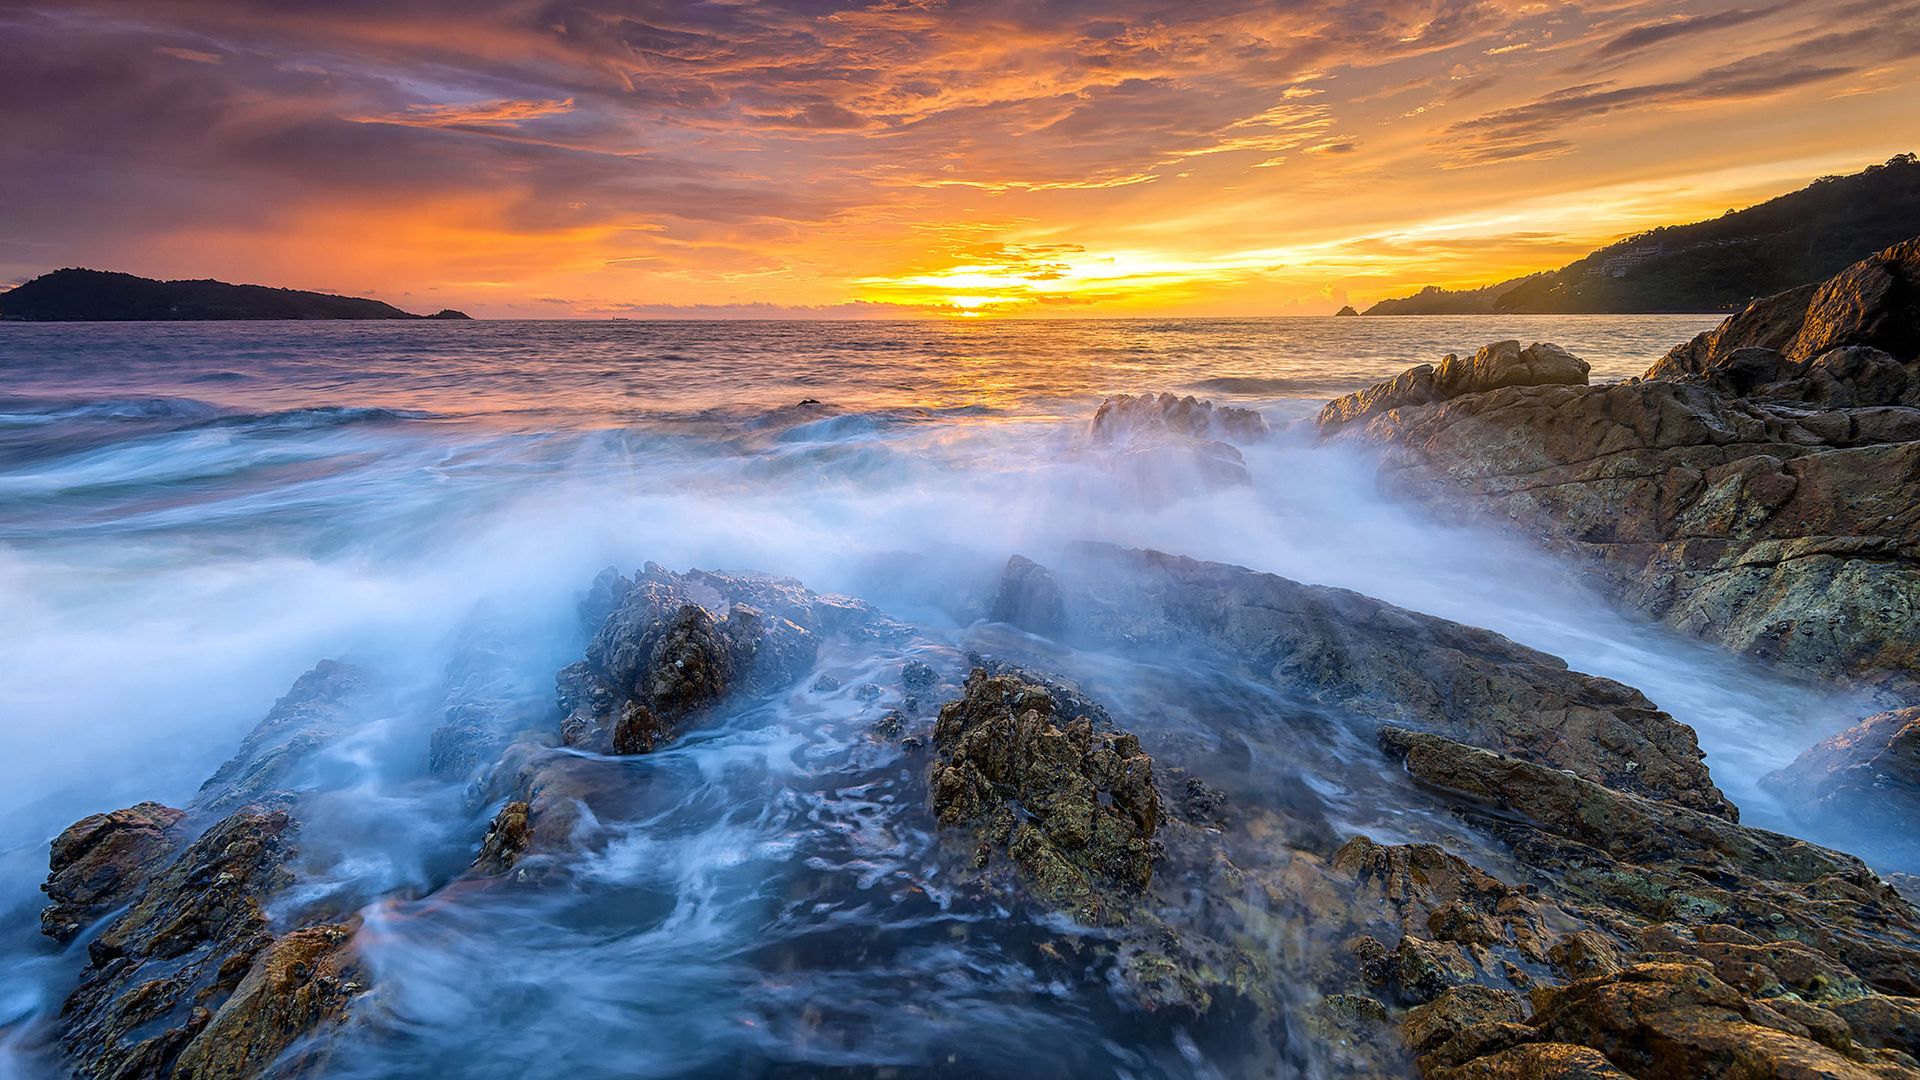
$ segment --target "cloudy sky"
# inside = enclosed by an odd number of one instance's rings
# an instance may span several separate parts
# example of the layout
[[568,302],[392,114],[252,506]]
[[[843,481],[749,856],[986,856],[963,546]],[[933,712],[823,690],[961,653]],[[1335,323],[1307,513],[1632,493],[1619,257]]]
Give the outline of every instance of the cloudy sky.
[[1317,314],[1434,284],[1472,286],[1563,263],[1608,240],[1658,224],[1702,218],[1920,147],[1920,0],[1755,0],[1751,2],[1379,0],[1315,3],[958,0],[626,2],[607,0],[6,0],[0,4],[0,285],[68,264],[324,289],[496,316]]

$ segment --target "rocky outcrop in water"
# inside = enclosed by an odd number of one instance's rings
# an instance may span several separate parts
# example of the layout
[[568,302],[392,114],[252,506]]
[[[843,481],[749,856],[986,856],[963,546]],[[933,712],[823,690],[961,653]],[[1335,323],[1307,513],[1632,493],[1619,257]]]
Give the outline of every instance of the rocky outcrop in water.
[[316,752],[330,743],[345,727],[345,717],[366,698],[364,674],[355,667],[335,660],[323,660],[299,679],[243,741],[238,751],[207,780],[186,809],[192,814],[203,815],[223,813],[254,802],[284,800],[307,779]]
[[265,908],[291,881],[289,862],[296,825],[284,810],[247,807],[219,821],[186,848],[172,865],[154,874],[126,911],[88,945],[89,965],[62,1010],[62,1041],[81,1071],[92,1077],[207,1076],[257,1076],[294,1044],[344,1016],[348,1001],[361,990],[349,924],[314,926],[275,937]]
[[1041,686],[977,669],[968,677],[963,697],[942,707],[932,738],[940,756],[931,776],[932,803],[942,825],[971,827],[976,835],[975,864],[984,868],[1002,851],[1019,869],[1029,889],[1052,903],[1075,910],[1083,920],[1098,924],[1107,905],[1101,894],[1116,889],[1139,893],[1151,883],[1155,851],[1152,842],[1161,812],[1151,761],[1134,736],[1117,730],[1096,730],[1092,716],[1056,715],[1053,697]]
[[593,588],[607,612],[588,647],[586,660],[562,671],[559,677],[563,737],[568,745],[621,754],[648,753],[672,736],[676,728],[714,706],[737,688],[751,694],[790,682],[814,663],[820,632],[854,621],[866,613],[846,598],[816,598],[789,579],[700,574],[675,575],[651,563],[630,580],[609,572]]
[[1695,735],[1633,689],[1605,679],[1570,671],[1562,661],[1487,631],[1412,612],[1350,591],[1303,584],[1233,566],[1097,544],[1078,547],[1072,572],[1060,574],[1068,641],[1150,648],[1180,655],[1201,646],[1281,688],[1372,718],[1415,724],[1575,772],[1626,791],[1645,793],[1731,818],[1735,811],[1708,776]]
[[[1449,514],[1466,512],[1511,522],[1588,564],[1627,604],[1680,628],[1810,676],[1852,679],[1894,704],[1920,697],[1920,505],[1908,495],[1920,481],[1920,410],[1910,405],[1920,388],[1914,345],[1900,328],[1920,321],[1920,292],[1911,287],[1919,242],[1866,261],[1824,285],[1761,301],[1655,366],[1646,380],[1603,386],[1514,386],[1423,403],[1410,400],[1366,416],[1330,406],[1320,425],[1327,437],[1381,448],[1383,486]],[[1390,382],[1359,395],[1391,398]]]
[[[650,562],[630,579],[609,568],[595,579],[581,607],[583,617],[593,629],[585,659],[562,670],[556,680],[561,718],[557,734],[564,746],[619,756],[650,753],[730,699],[761,696],[787,687],[813,666],[822,640],[831,637],[874,643],[897,638],[905,629],[863,602],[845,596],[812,592],[791,578],[694,570],[679,575]],[[537,736],[511,745],[490,772],[489,801],[504,800],[483,838],[473,867],[482,874],[502,874],[515,869],[530,851],[557,855],[573,846],[583,810],[608,798],[621,776],[590,759],[553,753]]]
[[1510,386],[1586,385],[1590,368],[1588,364],[1555,345],[1538,343],[1522,348],[1517,339],[1487,345],[1466,360],[1449,353],[1438,366],[1421,364],[1390,380],[1331,401],[1321,411],[1318,422],[1324,427],[1350,423],[1390,410],[1417,406]]
[[1099,407],[1090,425],[1090,442],[1100,459],[1146,505],[1166,505],[1197,490],[1217,490],[1249,484],[1250,478],[1240,446],[1266,439],[1271,430],[1258,412],[1165,393],[1109,396]]
[[1122,444],[1148,438],[1172,438],[1203,441],[1214,440],[1235,443],[1255,442],[1268,436],[1269,426],[1256,410],[1217,405],[1188,396],[1182,397],[1169,393],[1134,395],[1122,394],[1108,397],[1097,410],[1091,424],[1091,439],[1098,445]]
[[1763,778],[1761,783],[1808,822],[1844,829],[1862,836],[1865,851],[1885,866],[1920,868],[1920,769],[1920,708],[1908,708],[1877,714],[1805,751],[1790,765]]
[[90,922],[137,895],[156,866],[173,853],[183,841],[180,824],[185,812],[150,801],[135,806],[84,818],[63,831],[51,844],[49,877],[42,888],[52,902],[41,913],[42,931],[57,942],[69,942]]

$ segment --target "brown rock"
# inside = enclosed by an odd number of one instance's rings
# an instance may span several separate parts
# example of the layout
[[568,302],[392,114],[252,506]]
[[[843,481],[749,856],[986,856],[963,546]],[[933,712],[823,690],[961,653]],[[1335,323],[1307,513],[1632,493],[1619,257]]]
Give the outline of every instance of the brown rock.
[[72,940],[92,920],[132,899],[155,871],[174,853],[182,839],[179,824],[185,813],[154,802],[144,802],[129,808],[88,816],[66,829],[51,844],[49,875],[42,888],[52,902],[41,912],[42,933],[62,943]]
[[1795,362],[1805,362],[1831,350],[1847,346],[1872,346],[1904,362],[1920,358],[1920,323],[1913,317],[1920,308],[1920,238],[1915,238],[1864,259],[1826,281],[1759,300],[1710,331],[1677,348],[1646,374],[1648,378],[1669,378],[1707,371],[1739,348],[1757,346],[1776,350]]
[[352,999],[363,989],[359,958],[353,947],[354,924],[327,924],[294,931],[274,941],[257,957],[237,986],[175,1060],[171,1075],[182,1080],[207,1080],[261,1076],[271,1067],[275,1075],[286,1076],[308,1072],[323,1062],[325,1046],[314,1037],[345,1019]]
[[62,1041],[82,1071],[95,1076],[166,1075],[175,1059],[205,1028],[210,1014],[234,989],[257,955],[273,941],[263,905],[290,879],[284,868],[295,824],[284,811],[248,807],[235,812],[193,842],[170,868],[152,877],[133,905],[89,945],[90,965],[61,1011]]
[[[1910,598],[1920,594],[1920,506],[1904,494],[1920,483],[1920,411],[1878,408],[1814,412],[1735,398],[1698,382],[1645,381],[1596,387],[1514,387],[1386,413],[1333,431],[1333,437],[1382,447],[1382,486],[1449,516],[1482,516],[1511,522],[1598,571],[1601,581],[1636,609],[1755,657],[1820,677],[1853,676],[1895,700],[1920,691],[1920,643]],[[1913,424],[1892,421],[1888,414],[1912,415]]]
[[1497,815],[1485,823],[1557,895],[1618,936],[1633,926],[1667,922],[1698,928],[1648,942],[1656,950],[1711,956],[1729,965],[1742,981],[1763,992],[1776,985],[1794,992],[1841,996],[1872,988],[1895,995],[1920,992],[1920,915],[1857,859],[1797,839],[1743,826],[1674,804],[1618,792],[1567,773],[1427,734],[1387,728],[1380,733],[1383,746],[1406,761],[1410,774],[1430,786],[1466,796]]
[[1329,402],[1319,415],[1321,428],[1331,429],[1387,411],[1510,386],[1586,385],[1591,366],[1555,345],[1536,343],[1523,349],[1517,339],[1489,344],[1466,360],[1450,354],[1436,367],[1421,364],[1387,381]]
[[1091,718],[1056,716],[1052,695],[1042,686],[976,669],[969,677],[961,698],[942,707],[933,735],[940,756],[931,775],[933,808],[943,826],[971,826],[978,860],[1003,847],[1032,891],[1050,904],[1074,908],[1092,922],[1111,906],[1110,894],[1139,894],[1152,882],[1154,855],[1152,840],[1161,814],[1150,760],[1132,735],[1117,731],[1095,731]]

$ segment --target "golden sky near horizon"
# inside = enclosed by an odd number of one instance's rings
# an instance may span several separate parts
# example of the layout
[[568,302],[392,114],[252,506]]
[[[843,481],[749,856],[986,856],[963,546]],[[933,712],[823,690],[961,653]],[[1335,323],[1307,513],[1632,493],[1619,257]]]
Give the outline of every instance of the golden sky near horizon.
[[1715,215],[1920,146],[1920,1],[1719,3],[1358,0],[1339,3],[966,2],[951,0],[617,3],[606,0],[86,0],[56,4],[25,0],[0,8],[0,284],[71,265],[372,295],[418,310],[454,306],[482,316],[1323,315],[1429,285],[1473,286],[1560,265],[1626,233]]

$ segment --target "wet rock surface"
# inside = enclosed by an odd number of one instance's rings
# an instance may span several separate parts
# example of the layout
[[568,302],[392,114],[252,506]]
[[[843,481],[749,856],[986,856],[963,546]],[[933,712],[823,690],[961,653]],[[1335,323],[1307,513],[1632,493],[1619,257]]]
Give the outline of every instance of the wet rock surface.
[[1096,730],[1091,716],[1057,714],[1052,696],[1042,686],[978,669],[969,677],[962,698],[943,706],[932,737],[940,758],[931,775],[933,806],[942,825],[970,827],[976,836],[975,864],[984,868],[997,858],[1011,858],[1027,887],[1053,904],[1074,909],[1085,921],[1098,923],[1109,905],[1103,894],[1115,889],[1138,894],[1151,885],[1160,802],[1150,758],[1141,751],[1138,739],[1122,731]]
[[1792,764],[1762,779],[1762,784],[1809,822],[1844,825],[1878,837],[1874,852],[1881,865],[1897,869],[1920,870],[1920,763],[1920,710],[1920,706],[1877,714],[1805,751]]
[[323,660],[299,679],[243,741],[238,751],[208,779],[186,808],[190,814],[203,815],[223,813],[254,802],[285,798],[309,780],[314,753],[327,745],[344,729],[347,714],[366,699],[364,674],[354,666],[334,660]]
[[266,905],[293,880],[288,866],[297,825],[284,810],[246,807],[217,822],[189,846],[172,865],[152,876],[126,911],[88,944],[88,965],[62,1009],[62,1041],[81,1073],[96,1077],[260,1075],[291,1045],[344,1015],[348,1002],[361,988],[353,969],[350,926],[323,926],[275,936]]
[[1282,577],[1155,552],[1087,544],[1074,574],[1062,581],[1071,640],[1168,650],[1176,656],[1204,646],[1277,686],[1372,718],[1418,724],[1590,777],[1623,790],[1647,793],[1731,818],[1736,812],[1707,775],[1695,734],[1628,686],[1568,670],[1564,662],[1487,631],[1412,612],[1347,590],[1304,585]]
[[793,580],[762,575],[730,575],[695,571],[681,576],[650,563],[630,579],[609,570],[596,580],[590,596],[589,609],[605,613],[589,644],[586,659],[563,670],[558,677],[563,718],[562,737],[569,746],[619,754],[648,753],[671,738],[680,726],[713,708],[731,693],[760,694],[791,683],[814,664],[822,634],[852,632],[882,637],[893,632],[870,607],[851,598],[810,593]]
[[1464,512],[1510,522],[1584,562],[1628,605],[1750,656],[1816,677],[1853,679],[1895,705],[1920,697],[1920,509],[1910,495],[1920,481],[1920,347],[1909,328],[1920,324],[1920,243],[1910,242],[1861,263],[1828,282],[1761,301],[1657,364],[1644,380],[1604,386],[1515,386],[1424,401],[1383,384],[1361,395],[1381,408],[1329,408],[1320,422],[1327,437],[1381,448],[1383,486],[1452,516]]
[[[749,700],[787,689],[813,669],[823,640],[876,644],[898,639],[907,629],[856,598],[812,592],[791,578],[694,570],[679,575],[650,562],[630,579],[609,568],[596,578],[580,608],[592,631],[585,659],[561,670],[555,680],[561,718],[555,736],[566,747],[622,757],[652,753],[730,700]],[[486,801],[501,803],[482,840],[472,869],[486,875],[536,876],[521,862],[528,853],[543,854],[546,868],[579,841],[578,829],[595,804],[621,800],[621,776],[591,760],[554,752],[546,734],[536,731],[507,748],[489,772]],[[921,663],[903,672],[908,684],[931,686],[932,669]]]
[[52,842],[48,878],[41,888],[52,902],[41,913],[42,932],[61,943],[74,939],[89,922],[136,896],[156,867],[163,864],[184,841],[180,825],[185,812],[152,802],[144,802],[128,808],[86,817],[65,830]]
[[[1539,939],[1524,932],[1534,926],[1585,924],[1544,951],[1553,977],[1509,978],[1509,989],[1528,992],[1532,1015],[1457,1023],[1440,1038],[1430,1017],[1408,1013],[1408,1037],[1428,1077],[1520,1075],[1579,1047],[1599,1053],[1608,1066],[1635,1077],[1748,1075],[1909,1076],[1917,1064],[1900,1044],[1898,1020],[1920,981],[1920,914],[1857,859],[1790,837],[1749,828],[1675,805],[1614,791],[1574,776],[1430,734],[1385,728],[1381,744],[1425,784],[1460,796],[1462,816],[1505,842],[1527,875],[1524,892],[1509,894],[1505,926],[1478,926],[1469,936],[1537,953]],[[1491,983],[1484,962],[1440,969],[1459,985]],[[1428,922],[1433,937],[1457,941],[1462,920],[1451,917]],[[1571,1055],[1585,1069],[1601,1064],[1585,1054]]]

